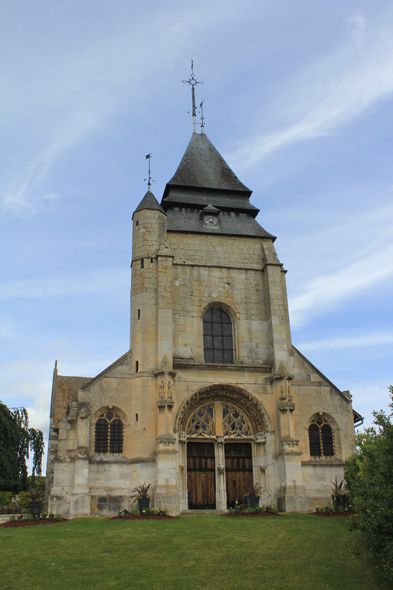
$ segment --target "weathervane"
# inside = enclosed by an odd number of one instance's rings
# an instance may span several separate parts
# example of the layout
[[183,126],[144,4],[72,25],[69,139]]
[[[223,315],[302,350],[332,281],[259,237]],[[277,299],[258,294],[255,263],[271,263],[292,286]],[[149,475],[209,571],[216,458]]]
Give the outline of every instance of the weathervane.
[[199,84],[203,84],[203,82],[202,81],[198,81],[195,77],[193,69],[193,60],[191,60],[191,75],[189,79],[181,81],[190,85],[192,90],[192,106],[193,128],[193,132],[196,133],[196,114],[195,93],[195,86]]
[[145,160],[148,160],[148,179],[144,179],[145,181],[148,180],[148,191],[151,192],[151,182],[153,182],[154,182],[154,180],[152,181],[151,176],[151,166],[150,162],[152,155],[152,153],[149,153],[149,154],[145,156]]

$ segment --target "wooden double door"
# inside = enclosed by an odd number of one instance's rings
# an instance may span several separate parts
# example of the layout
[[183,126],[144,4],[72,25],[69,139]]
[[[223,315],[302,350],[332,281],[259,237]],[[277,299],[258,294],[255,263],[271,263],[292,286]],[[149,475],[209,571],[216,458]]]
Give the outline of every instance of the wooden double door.
[[234,442],[225,444],[225,468],[226,478],[227,508],[234,507],[236,500],[240,503],[245,503],[245,496],[253,484],[252,455],[252,450],[251,443],[240,443]]
[[215,494],[215,451],[213,443],[197,442],[187,442],[187,461],[188,509],[215,509],[216,505]]
[[[215,450],[214,443],[206,442],[187,442],[187,469],[188,503],[188,509],[216,509],[216,484]],[[251,443],[229,442],[224,444],[225,454],[226,488],[227,496],[227,507],[234,507],[236,500],[243,504],[245,495],[253,483],[252,460],[252,450]]]

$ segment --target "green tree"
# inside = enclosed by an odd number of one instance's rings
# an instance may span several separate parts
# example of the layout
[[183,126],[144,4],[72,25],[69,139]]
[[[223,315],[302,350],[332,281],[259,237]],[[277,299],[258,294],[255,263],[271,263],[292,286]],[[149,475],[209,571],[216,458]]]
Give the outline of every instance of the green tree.
[[42,467],[42,459],[44,448],[43,433],[39,430],[33,428],[29,428],[29,423],[28,414],[25,408],[16,408],[10,409],[0,401],[0,490],[16,492],[26,489],[28,484],[28,474],[26,461],[29,457],[29,452],[33,451],[33,470],[32,475],[34,479],[36,473],[41,475]]
[[356,440],[357,453],[347,459],[345,470],[345,479],[354,507],[358,514],[358,526],[364,532],[367,544],[374,557],[379,561],[386,574],[393,579],[393,386],[389,387],[392,402],[388,405],[391,410],[388,415],[383,411],[373,412],[374,418],[373,426],[356,435]]

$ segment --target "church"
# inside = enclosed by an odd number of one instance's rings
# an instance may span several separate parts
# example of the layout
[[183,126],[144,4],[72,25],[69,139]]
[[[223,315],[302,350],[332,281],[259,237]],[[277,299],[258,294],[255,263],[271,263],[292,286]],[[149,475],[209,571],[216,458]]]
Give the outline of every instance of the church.
[[197,82],[192,73],[193,133],[179,166],[165,188],[160,204],[151,191],[150,174],[148,190],[133,214],[130,350],[95,377],[60,376],[56,363],[53,378],[47,472],[46,500],[49,511],[67,516],[108,515],[133,507],[132,490],[141,483],[151,484],[151,507],[166,508],[174,515],[191,510],[224,510],[242,500],[253,484],[262,484],[260,505],[276,505],[280,511],[308,511],[331,502],[331,480],[343,478],[344,461],[353,451],[354,426],[362,417],[352,409],[350,392],[340,390],[292,345],[284,268],[273,247],[276,238],[255,221],[259,210],[249,201],[252,191],[240,181],[204,133],[204,126],[197,132],[194,88]]

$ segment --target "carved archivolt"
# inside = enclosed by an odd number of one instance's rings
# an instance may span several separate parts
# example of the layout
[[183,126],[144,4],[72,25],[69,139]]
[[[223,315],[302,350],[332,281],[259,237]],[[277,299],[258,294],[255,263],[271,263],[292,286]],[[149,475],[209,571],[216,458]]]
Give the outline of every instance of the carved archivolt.
[[[184,402],[180,408],[175,422],[175,432],[187,432],[187,436],[197,436],[198,427],[195,431],[195,424],[204,430],[206,426],[206,437],[208,428],[214,428],[215,417],[206,409],[210,406],[213,410],[214,402],[223,402],[223,428],[225,436],[249,436],[268,431],[266,418],[262,406],[255,397],[237,386],[229,385],[212,385],[197,392]],[[201,411],[201,415],[198,422],[198,411]]]

